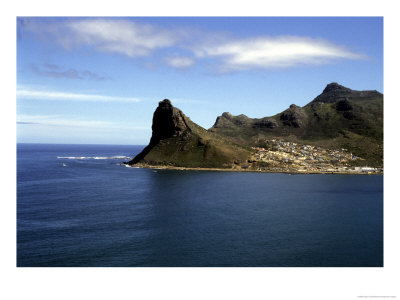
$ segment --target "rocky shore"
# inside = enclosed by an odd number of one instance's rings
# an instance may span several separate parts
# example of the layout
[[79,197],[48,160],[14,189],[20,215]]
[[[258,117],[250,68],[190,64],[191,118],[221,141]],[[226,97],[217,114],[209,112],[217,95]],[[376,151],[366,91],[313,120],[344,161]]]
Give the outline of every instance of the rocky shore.
[[333,170],[327,171],[328,170],[311,171],[295,170],[291,169],[283,170],[285,169],[277,170],[257,169],[236,167],[232,168],[211,168],[189,167],[168,166],[162,165],[152,165],[141,163],[136,164],[134,167],[128,164],[124,163],[126,167],[141,168],[145,168],[157,170],[170,170],[193,171],[206,171],[229,172],[242,172],[265,173],[274,173],[297,174],[332,174],[371,175],[373,174],[378,175],[383,175],[383,169],[379,169],[372,171],[366,171],[355,169],[343,170],[337,171]]

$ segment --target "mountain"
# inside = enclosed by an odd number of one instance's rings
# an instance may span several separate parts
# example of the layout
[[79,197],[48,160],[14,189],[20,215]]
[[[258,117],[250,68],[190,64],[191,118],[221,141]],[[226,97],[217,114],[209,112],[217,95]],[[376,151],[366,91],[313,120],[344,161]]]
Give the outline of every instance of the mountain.
[[250,118],[243,114],[236,116],[226,112],[217,118],[215,124],[208,130],[223,136],[236,143],[249,146],[263,146],[266,139],[280,138],[290,141],[320,146],[328,148],[344,148],[365,159],[365,164],[379,167],[383,166],[383,95],[375,90],[361,91],[353,90],[334,82],[327,85],[321,94],[303,107],[293,104],[286,110],[273,116],[261,118]]
[[[260,170],[268,160],[260,149],[270,149],[272,140],[285,140],[287,144],[277,143],[273,148],[282,148],[274,163],[279,163],[281,153],[290,161],[283,152],[297,151],[297,144],[306,146],[299,153],[314,164],[309,168],[318,167],[318,160],[314,159],[316,154],[325,165],[319,166],[328,170],[334,161],[347,157],[346,166],[358,166],[383,167],[383,95],[375,90],[361,91],[352,90],[337,83],[329,83],[319,95],[303,107],[293,104],[287,109],[273,116],[261,118],[250,118],[243,114],[236,116],[226,112],[217,118],[215,123],[208,131],[194,123],[180,110],[172,105],[171,100],[163,99],[153,114],[152,135],[149,145],[127,164],[131,165],[200,168],[218,168]],[[309,156],[304,149],[313,149],[312,146],[319,150]],[[331,159],[323,153],[330,152],[337,156]],[[298,169],[305,165],[295,162]]]
[[164,98],[159,104],[153,115],[152,132],[152,136],[149,145],[140,153],[135,158],[128,162],[129,165],[160,166],[186,167],[193,168],[230,168],[247,160],[251,153],[250,149],[244,146],[239,145],[201,127],[193,122],[179,109],[173,106],[170,100]]

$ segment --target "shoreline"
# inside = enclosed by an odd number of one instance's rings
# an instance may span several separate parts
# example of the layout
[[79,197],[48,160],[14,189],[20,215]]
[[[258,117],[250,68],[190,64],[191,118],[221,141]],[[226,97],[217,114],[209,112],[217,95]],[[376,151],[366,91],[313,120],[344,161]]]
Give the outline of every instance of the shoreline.
[[340,171],[336,172],[332,171],[289,171],[281,170],[283,171],[271,170],[250,170],[244,169],[212,168],[190,167],[186,167],[166,166],[158,165],[136,164],[134,167],[126,163],[121,163],[128,167],[139,168],[143,168],[160,170],[170,170],[193,171],[203,171],[226,172],[241,172],[264,173],[271,173],[294,174],[329,174],[352,175],[383,175],[383,172],[369,172],[347,171],[348,172]]

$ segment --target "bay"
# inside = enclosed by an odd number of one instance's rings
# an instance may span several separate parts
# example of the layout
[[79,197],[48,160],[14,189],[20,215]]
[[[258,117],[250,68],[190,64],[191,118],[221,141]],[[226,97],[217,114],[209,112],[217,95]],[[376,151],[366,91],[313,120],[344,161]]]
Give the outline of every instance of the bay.
[[141,151],[144,146],[110,145],[17,144],[17,266],[126,267],[142,266],[173,267],[383,267],[383,175],[302,174],[298,175],[271,173],[189,171],[128,168],[120,164]]

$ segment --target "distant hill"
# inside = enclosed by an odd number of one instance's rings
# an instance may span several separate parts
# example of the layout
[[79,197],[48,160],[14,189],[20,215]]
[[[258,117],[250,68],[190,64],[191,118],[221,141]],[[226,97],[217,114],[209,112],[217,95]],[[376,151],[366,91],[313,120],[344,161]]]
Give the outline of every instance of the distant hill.
[[292,104],[287,110],[270,117],[258,118],[250,118],[243,114],[236,116],[226,112],[217,118],[215,124],[208,131],[216,133],[236,143],[248,146],[263,146],[266,139],[281,138],[286,140],[321,146],[328,148],[344,148],[365,159],[365,164],[379,167],[383,167],[383,95],[375,90],[361,91],[352,90],[337,83],[329,83],[320,95],[303,107]]
[[172,105],[170,100],[166,99],[160,102],[153,115],[152,136],[149,144],[144,150],[128,163],[131,165],[139,164],[153,166],[167,166],[180,167],[203,168],[231,168],[234,163],[238,164],[247,160],[251,152],[249,148],[237,144],[203,128],[193,122],[180,110]]

